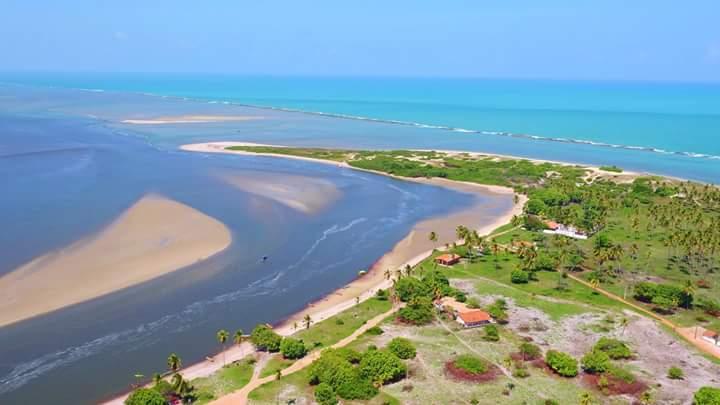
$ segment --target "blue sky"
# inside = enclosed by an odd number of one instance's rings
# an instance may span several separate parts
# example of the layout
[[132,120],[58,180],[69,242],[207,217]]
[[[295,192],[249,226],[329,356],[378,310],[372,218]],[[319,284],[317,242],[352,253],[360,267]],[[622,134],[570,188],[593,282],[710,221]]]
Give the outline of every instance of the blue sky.
[[639,80],[720,81],[720,0],[601,0],[501,0],[434,1],[426,0],[301,1],[177,0],[125,1],[91,0],[40,1],[36,0],[5,0],[0,15],[0,71],[44,70],[51,71],[194,72],[282,75],[407,76]]

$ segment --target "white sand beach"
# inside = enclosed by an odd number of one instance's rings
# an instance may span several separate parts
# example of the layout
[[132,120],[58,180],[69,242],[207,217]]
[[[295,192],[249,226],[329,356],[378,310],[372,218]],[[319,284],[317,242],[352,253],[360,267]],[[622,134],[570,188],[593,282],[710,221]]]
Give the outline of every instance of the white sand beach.
[[37,258],[0,278],[0,327],[53,311],[157,278],[207,258],[225,249],[231,243],[231,234],[228,228],[218,221],[184,204],[156,195],[147,195],[130,207],[112,223],[98,233],[58,251],[51,252]]
[[120,122],[127,124],[144,125],[182,124],[204,123],[223,122],[236,122],[264,119],[260,116],[225,115],[183,115],[179,116],[168,116],[152,118],[124,119]]

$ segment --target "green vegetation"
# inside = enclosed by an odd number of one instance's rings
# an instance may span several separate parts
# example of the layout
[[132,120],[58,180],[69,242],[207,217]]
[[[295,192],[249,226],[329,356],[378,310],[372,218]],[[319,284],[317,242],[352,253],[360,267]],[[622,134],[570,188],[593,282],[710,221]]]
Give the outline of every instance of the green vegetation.
[[720,405],[720,388],[706,387],[701,387],[694,395],[694,405]]
[[396,337],[391,340],[388,345],[388,350],[399,358],[405,360],[415,358],[416,354],[416,349],[410,340],[400,337]]
[[530,275],[529,272],[523,270],[517,269],[516,269],[511,272],[511,282],[515,284],[524,284],[528,283],[530,279]]
[[546,362],[549,367],[561,376],[568,377],[575,377],[578,373],[578,365],[576,360],[568,354],[550,349],[546,354]]
[[585,354],[581,360],[583,370],[588,373],[592,374],[596,374],[603,373],[610,368],[610,358],[605,352],[598,350],[592,350]]
[[243,361],[227,365],[215,373],[208,377],[193,379],[192,383],[194,387],[194,393],[197,398],[194,404],[202,404],[213,400],[243,387],[249,382],[252,375],[254,365],[249,362]]
[[165,397],[157,391],[153,389],[143,388],[139,388],[131,393],[125,401],[125,405],[165,405],[166,403]]
[[623,169],[614,165],[610,166],[600,166],[599,169],[605,171],[620,173],[624,172],[623,171]]
[[621,359],[628,359],[632,357],[632,352],[626,343],[616,339],[604,337],[601,337],[598,341],[593,348],[593,351],[598,351],[606,353],[609,357],[609,358],[614,360]]
[[294,360],[286,359],[280,356],[274,355],[267,362],[264,367],[260,372],[260,376],[263,377],[274,375],[276,375],[278,371],[281,371],[293,364]]
[[383,384],[403,378],[407,372],[407,368],[403,362],[395,355],[389,351],[379,350],[370,350],[364,354],[359,364],[359,373],[361,377],[366,379],[375,384]]
[[500,335],[498,329],[496,325],[490,324],[491,325],[487,325],[483,328],[484,330],[484,335],[482,336],[483,340],[491,342],[498,342],[500,339]]
[[277,352],[280,348],[282,337],[275,333],[269,325],[257,325],[252,331],[250,339],[257,350],[272,352]]
[[684,373],[682,369],[678,367],[674,366],[673,366],[671,367],[670,367],[667,374],[668,378],[676,380],[680,380],[684,378]]
[[460,355],[453,361],[453,365],[457,368],[471,374],[477,375],[482,374],[488,371],[488,365],[482,360],[476,357],[469,355]]
[[524,342],[519,345],[519,352],[522,356],[522,359],[525,361],[537,359],[541,356],[541,351],[540,347],[528,342]]
[[427,297],[418,297],[412,299],[407,305],[398,311],[398,317],[404,322],[416,325],[421,325],[431,322],[435,315],[432,301]]
[[280,351],[282,355],[285,359],[298,359],[304,357],[307,353],[307,349],[303,341],[287,337],[282,339],[280,346]]
[[334,405],[338,403],[338,401],[335,392],[332,387],[327,383],[319,383],[315,390],[315,398],[317,402],[321,405]]

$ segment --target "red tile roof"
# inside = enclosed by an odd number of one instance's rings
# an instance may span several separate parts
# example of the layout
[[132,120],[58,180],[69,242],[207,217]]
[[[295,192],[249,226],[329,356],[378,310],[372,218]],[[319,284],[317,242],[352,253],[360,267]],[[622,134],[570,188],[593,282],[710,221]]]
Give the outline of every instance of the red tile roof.
[[554,221],[548,220],[549,221],[545,221],[545,225],[550,229],[553,230],[555,230],[560,227],[558,223]]
[[461,259],[460,258],[460,256],[455,254],[449,254],[445,253],[447,254],[443,254],[436,257],[436,260],[445,262],[449,262],[457,260]]
[[718,332],[712,331],[710,330],[706,330],[703,334],[703,336],[715,339],[718,335]]
[[489,314],[481,310],[471,310],[473,311],[461,312],[457,316],[462,319],[464,323],[468,324],[481,322],[486,321],[492,320]]

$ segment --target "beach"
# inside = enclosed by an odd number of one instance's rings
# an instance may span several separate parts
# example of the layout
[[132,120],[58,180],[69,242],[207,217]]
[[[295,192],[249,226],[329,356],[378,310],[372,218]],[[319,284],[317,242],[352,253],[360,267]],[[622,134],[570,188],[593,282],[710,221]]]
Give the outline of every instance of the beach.
[[0,327],[86,301],[163,276],[209,257],[227,248],[231,241],[230,231],[220,222],[186,205],[158,195],[151,194],[143,197],[97,234],[79,241],[65,248],[40,256],[0,278]]
[[[443,250],[445,245],[457,242],[455,230],[458,225],[463,225],[476,230],[481,235],[487,235],[493,230],[509,222],[513,216],[521,214],[526,200],[525,195],[518,195],[517,201],[509,204],[510,208],[501,215],[490,217],[482,215],[480,200],[464,209],[418,222],[406,236],[376,262],[368,272],[317,301],[310,303],[307,307],[275,325],[274,330],[282,336],[289,336],[297,331],[296,325],[301,324],[303,318],[308,314],[314,322],[320,322],[352,307],[359,301],[364,301],[374,296],[379,289],[386,289],[392,286],[392,281],[385,276],[385,270],[401,269],[408,265],[415,266],[431,255],[436,249]],[[249,343],[234,347],[180,371],[187,380],[210,375],[222,367],[221,358],[227,363],[238,360],[254,352]],[[446,188],[458,192],[477,196],[491,194],[502,195],[511,200],[515,194],[512,189],[498,186],[490,186],[439,179],[399,179],[418,182]],[[225,147],[240,144],[235,142],[222,142],[205,144],[183,145],[182,150],[202,152],[256,155],[248,152],[226,150]],[[350,166],[336,162],[283,155],[271,155],[286,159],[298,159],[351,168]],[[126,396],[120,396],[106,403],[120,405]],[[427,237],[431,231],[438,235],[437,241],[432,241]]]
[[142,125],[155,125],[178,124],[211,123],[247,121],[262,119],[264,118],[259,116],[235,115],[181,115],[179,116],[165,116],[153,118],[124,119],[120,122],[127,124]]

